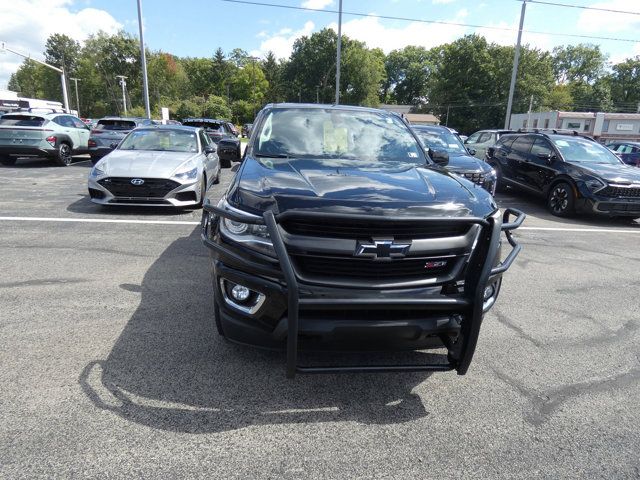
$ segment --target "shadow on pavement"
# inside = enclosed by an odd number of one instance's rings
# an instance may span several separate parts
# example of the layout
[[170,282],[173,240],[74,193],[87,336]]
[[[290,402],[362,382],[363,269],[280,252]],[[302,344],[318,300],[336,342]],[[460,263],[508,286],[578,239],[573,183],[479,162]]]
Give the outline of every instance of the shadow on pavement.
[[[147,217],[160,216],[184,216],[200,210],[195,210],[160,206],[142,207],[115,205],[101,205],[91,202],[88,193],[66,207],[67,211],[73,213],[104,215],[109,214],[125,216],[143,216]],[[194,219],[189,216],[184,218],[185,221],[190,221]],[[201,219],[199,212],[197,220]]]
[[[19,157],[15,165],[7,166],[0,165],[0,168],[11,169],[48,168],[68,168],[66,167],[61,167],[55,164],[54,161],[44,157]],[[91,168],[92,165],[88,156],[74,156],[72,164],[68,167],[80,167]]]
[[[147,271],[140,285],[122,284],[121,289],[141,294],[140,305],[125,327],[106,359],[89,363],[81,373],[79,383],[95,406],[137,423],[160,429],[193,433],[233,430],[253,425],[338,421],[355,421],[370,424],[403,422],[426,416],[427,412],[420,398],[412,389],[429,377],[428,373],[369,375],[343,375],[299,376],[293,381],[285,379],[284,354],[235,345],[221,339],[215,332],[208,256],[199,239],[199,229],[195,228],[191,235],[176,240]],[[413,352],[407,355],[413,363],[433,360],[434,355]],[[342,354],[330,353],[328,360],[340,362]],[[364,355],[361,362],[372,358]]]

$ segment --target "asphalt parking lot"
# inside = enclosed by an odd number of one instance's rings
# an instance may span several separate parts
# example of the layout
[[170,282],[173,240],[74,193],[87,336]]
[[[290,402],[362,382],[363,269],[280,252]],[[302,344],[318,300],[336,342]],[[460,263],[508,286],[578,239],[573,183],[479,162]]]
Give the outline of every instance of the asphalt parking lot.
[[[244,478],[640,478],[640,274],[640,223],[583,217],[567,220],[551,217],[537,199],[516,193],[499,196],[499,204],[524,209],[530,216],[516,235],[525,249],[506,277],[498,304],[486,318],[470,373],[461,378],[453,373],[314,376],[285,380],[283,355],[235,346],[221,340],[214,332],[208,257],[198,235],[200,211],[184,212],[128,208],[109,210],[90,203],[85,190],[90,161],[79,161],[67,168],[54,167],[41,160],[26,160],[0,171],[0,478],[138,477]],[[219,197],[233,175],[227,170],[209,195]]]

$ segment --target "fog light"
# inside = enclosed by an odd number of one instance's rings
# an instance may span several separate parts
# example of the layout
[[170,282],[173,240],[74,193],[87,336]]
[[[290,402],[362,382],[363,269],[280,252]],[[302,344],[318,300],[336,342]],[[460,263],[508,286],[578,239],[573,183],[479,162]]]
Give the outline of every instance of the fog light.
[[495,291],[495,285],[491,284],[484,289],[483,299],[485,302],[489,300],[494,295]]
[[251,293],[251,292],[247,287],[240,285],[237,284],[232,288],[231,293],[232,297],[237,301],[242,302],[246,301],[249,297]]

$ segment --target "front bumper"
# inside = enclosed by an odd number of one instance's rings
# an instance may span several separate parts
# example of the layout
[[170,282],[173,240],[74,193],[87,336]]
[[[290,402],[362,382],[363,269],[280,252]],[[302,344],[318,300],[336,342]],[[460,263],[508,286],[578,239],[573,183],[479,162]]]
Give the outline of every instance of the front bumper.
[[[116,196],[108,189],[101,185],[97,179],[90,176],[88,182],[88,189],[90,198],[93,203],[104,205],[137,206],[160,206],[181,208],[195,206],[199,203],[200,189],[200,181],[198,179],[180,184],[163,196],[159,197],[155,196],[120,195]],[[104,177],[99,179],[102,180],[109,177]]]
[[[463,277],[456,286],[449,284],[411,286],[398,288],[348,288],[304,280],[295,269],[278,222],[287,217],[288,213],[276,216],[267,211],[263,218],[247,217],[205,203],[202,238],[211,251],[215,295],[220,309],[219,318],[226,337],[240,342],[274,348],[287,348],[287,376],[292,377],[297,373],[312,373],[370,371],[456,370],[460,374],[466,373],[474,352],[484,312],[492,306],[499,292],[502,274],[509,268],[521,249],[510,232],[522,224],[525,214],[508,208],[502,220],[498,215],[485,219],[447,219],[454,222],[479,225],[476,247],[471,254]],[[408,350],[445,346],[448,351],[448,363],[442,364],[380,367],[302,367],[297,364],[298,345],[304,348],[308,346],[368,350]],[[221,217],[252,224],[265,223],[278,258],[271,258],[226,242],[217,230],[217,222]],[[256,311],[250,313],[241,311],[228,297],[224,289],[227,284],[243,285],[263,299]],[[499,261],[500,239],[502,231],[513,248],[503,262]],[[489,305],[484,298],[485,288],[492,284],[494,292]],[[509,222],[509,215],[518,214],[516,221]],[[323,221],[330,222],[330,218],[323,216]],[[427,223],[429,219],[415,219]]]
[[580,190],[581,195],[576,202],[576,210],[580,213],[593,214],[611,217],[620,217],[624,216],[629,217],[636,218],[640,217],[640,198],[636,197],[609,197],[591,193],[585,187]]

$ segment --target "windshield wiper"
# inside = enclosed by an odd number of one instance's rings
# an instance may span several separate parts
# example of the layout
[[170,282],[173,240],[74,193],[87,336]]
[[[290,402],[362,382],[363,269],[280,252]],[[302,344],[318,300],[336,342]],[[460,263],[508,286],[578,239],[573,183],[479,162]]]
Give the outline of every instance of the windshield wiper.
[[289,156],[285,154],[269,154],[257,153],[253,156],[260,158],[289,158]]

